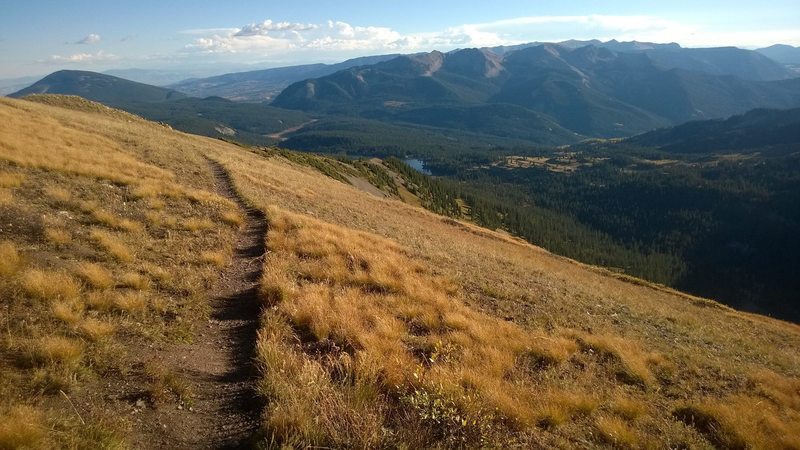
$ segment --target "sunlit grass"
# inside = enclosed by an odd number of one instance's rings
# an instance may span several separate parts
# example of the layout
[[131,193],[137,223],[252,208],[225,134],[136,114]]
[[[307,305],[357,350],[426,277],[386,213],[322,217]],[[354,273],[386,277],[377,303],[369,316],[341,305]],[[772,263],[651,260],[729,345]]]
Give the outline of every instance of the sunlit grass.
[[97,289],[107,289],[115,285],[112,273],[107,269],[101,265],[96,263],[82,262],[77,267],[76,272],[77,276],[83,280],[88,286]]
[[113,258],[121,262],[129,262],[133,261],[135,257],[133,251],[125,244],[120,240],[111,234],[102,230],[97,229],[93,229],[90,233],[91,238]]
[[17,272],[22,267],[22,260],[18,251],[13,242],[7,241],[0,241],[0,276],[8,276]]
[[33,298],[46,301],[65,300],[75,299],[80,294],[80,286],[77,281],[65,272],[36,269],[28,269],[21,276],[23,290],[28,295]]

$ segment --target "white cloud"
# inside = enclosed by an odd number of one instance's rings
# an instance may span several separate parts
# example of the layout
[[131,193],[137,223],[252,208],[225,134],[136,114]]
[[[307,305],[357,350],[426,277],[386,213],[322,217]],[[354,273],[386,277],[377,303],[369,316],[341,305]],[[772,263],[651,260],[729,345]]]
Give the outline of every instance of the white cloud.
[[101,36],[97,34],[93,33],[92,33],[81,39],[73,43],[75,44],[82,45],[80,44],[86,45],[90,45],[98,43],[101,41]]
[[389,27],[375,26],[356,26],[342,21],[328,21],[324,23],[299,23],[268,20],[235,28],[222,28],[202,30],[187,30],[181,33],[199,36],[182,49],[188,53],[240,54],[274,57],[284,55],[296,55],[300,52],[319,54],[363,54],[371,52],[410,52],[517,44],[535,41],[558,41],[570,39],[610,39],[661,42],[677,42],[685,46],[715,46],[734,45],[748,47],[763,46],[778,42],[800,45],[800,30],[736,31],[717,31],[654,16],[586,15],[568,16],[528,16],[483,23],[460,25],[437,31],[403,34]]
[[115,55],[100,50],[95,53],[78,53],[66,56],[58,55],[52,55],[47,62],[56,63],[88,63],[109,61],[117,59],[119,58]]

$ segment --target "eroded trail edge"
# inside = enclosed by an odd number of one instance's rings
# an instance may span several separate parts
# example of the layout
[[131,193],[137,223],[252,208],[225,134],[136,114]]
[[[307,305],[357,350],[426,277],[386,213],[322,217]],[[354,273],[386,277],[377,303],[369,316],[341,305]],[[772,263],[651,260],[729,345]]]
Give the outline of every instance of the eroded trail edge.
[[257,287],[263,268],[267,222],[263,212],[251,207],[239,196],[227,171],[220,163],[209,159],[217,193],[235,202],[243,212],[244,222],[238,234],[230,263],[223,270],[211,296],[211,312],[208,323],[200,326],[193,342],[157,352],[157,358],[186,381],[191,389],[191,400],[173,409],[152,411],[153,417],[144,421],[142,433],[134,442],[134,446],[166,448],[216,449],[223,448],[250,448],[258,427],[263,404],[256,390],[258,373],[254,358],[261,305],[257,295]]

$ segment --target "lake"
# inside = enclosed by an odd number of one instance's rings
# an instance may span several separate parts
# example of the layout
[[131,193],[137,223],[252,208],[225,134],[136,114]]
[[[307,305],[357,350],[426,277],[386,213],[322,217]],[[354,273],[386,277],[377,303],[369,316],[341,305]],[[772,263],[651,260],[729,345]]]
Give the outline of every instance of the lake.
[[404,162],[417,171],[426,175],[432,175],[431,171],[425,168],[425,163],[423,160],[410,158],[411,159],[405,159]]

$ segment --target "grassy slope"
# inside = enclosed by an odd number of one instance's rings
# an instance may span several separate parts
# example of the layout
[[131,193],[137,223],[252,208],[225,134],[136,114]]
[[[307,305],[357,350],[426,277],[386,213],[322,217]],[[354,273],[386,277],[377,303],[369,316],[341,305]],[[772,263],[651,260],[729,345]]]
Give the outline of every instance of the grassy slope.
[[[278,156],[267,158],[212,139],[188,136],[126,115],[76,103],[85,113],[4,98],[0,155],[4,224],[7,217],[30,217],[1,235],[20,256],[21,266],[2,266],[4,314],[12,313],[2,337],[0,445],[18,439],[60,444],[68,439],[89,441],[109,429],[117,439],[136,426],[101,411],[125,409],[126,401],[92,397],[102,375],[136,379],[136,349],[153,340],[176,339],[167,321],[176,306],[151,301],[139,312],[128,311],[117,296],[141,293],[180,302],[186,337],[203,313],[203,299],[161,284],[156,265],[200,293],[214,272],[188,265],[204,252],[224,248],[232,232],[222,225],[200,232],[181,231],[178,224],[231,212],[227,203],[197,191],[213,189],[203,154],[219,160],[229,169],[243,196],[267,211],[272,225],[262,290],[267,306],[259,350],[263,362],[280,360],[286,372],[275,372],[277,363],[265,365],[263,391],[272,398],[263,423],[275,440],[341,446],[365,444],[476,445],[480,443],[553,446],[673,446],[800,445],[800,329],[795,325],[730,310],[719,305],[576,263],[501,234],[443,218],[393,200],[379,199]],[[26,287],[26,271],[33,267],[61,271],[78,284],[77,264],[85,259],[110,269],[114,284],[103,291],[87,282],[43,300]],[[93,227],[111,234],[136,251],[134,262],[113,262],[88,234]],[[62,338],[77,347],[80,357],[16,359],[23,347],[33,355],[48,355],[31,336]],[[47,167],[59,158],[39,159],[38,166],[8,162],[20,155],[52,155],[52,148],[99,168],[82,176],[66,166]],[[64,398],[27,380],[67,378],[63,385],[80,406],[94,399],[95,406],[80,407],[91,428],[80,426]],[[43,195],[42,190],[53,182],[112,212],[118,223],[68,200]],[[79,338],[88,318],[110,324],[116,332],[99,341]],[[73,235],[65,245],[55,235],[22,226],[41,216],[57,222],[42,225]],[[139,291],[121,281],[129,271],[149,279],[150,289]],[[97,291],[112,297],[108,310],[93,307]],[[179,189],[173,197],[158,194],[159,180]],[[136,179],[109,179],[109,169],[115,168]],[[125,232],[120,217],[140,225]],[[106,364],[107,344],[119,358]],[[178,218],[176,224],[158,218],[162,213]]]
[[[596,429],[618,428],[629,431],[639,443],[703,445],[722,440],[752,439],[754,443],[773,442],[781,432],[798,428],[797,385],[800,332],[794,325],[734,311],[710,301],[691,297],[635,280],[617,278],[606,272],[555,256],[501,234],[445,219],[391,200],[378,199],[278,158],[256,161],[245,153],[228,153],[217,156],[230,168],[242,192],[260,206],[276,205],[280,210],[297,212],[317,219],[288,215],[302,230],[320,228],[322,236],[340,233],[345,243],[332,249],[323,237],[301,245],[291,244],[291,232],[286,237],[270,235],[276,263],[300,256],[299,265],[289,267],[277,282],[264,280],[268,292],[276,286],[287,295],[277,306],[279,319],[292,326],[288,342],[303,341],[288,353],[320,363],[323,373],[342,373],[324,361],[330,356],[319,348],[349,348],[355,359],[376,351],[366,335],[352,335],[352,329],[336,330],[337,313],[329,313],[339,297],[325,298],[325,289],[344,295],[355,283],[347,277],[376,278],[402,285],[407,276],[401,272],[359,273],[356,264],[353,270],[341,269],[342,253],[369,261],[379,249],[374,236],[352,233],[355,229],[385,237],[400,245],[402,256],[391,267],[403,267],[410,259],[424,268],[417,283],[430,283],[429,278],[445,277],[458,286],[454,292],[437,292],[434,306],[420,305],[421,314],[436,314],[443,294],[456,310],[466,304],[471,314],[483,313],[513,322],[513,327],[528,335],[571,340],[578,349],[562,361],[525,371],[525,351],[506,353],[506,375],[526,386],[531,397],[502,412],[513,430],[505,436],[518,442],[548,445],[582,445],[598,443]],[[343,407],[351,421],[368,420],[391,426],[393,415],[408,413],[396,400],[413,389],[414,383],[395,385],[382,380],[373,389],[385,396],[386,416],[366,418],[359,415],[357,406]],[[324,430],[271,424],[281,438],[289,430],[320,444],[346,445]],[[721,425],[695,429],[684,424],[705,413],[694,408],[701,403],[709,404]],[[394,335],[406,345],[407,357],[424,353],[424,346],[409,338],[421,331],[408,324]],[[616,404],[642,404],[643,414],[622,426],[613,415]],[[321,280],[302,265],[330,259],[331,276]],[[595,399],[588,413],[578,413],[570,392]],[[447,328],[435,323],[420,333],[448,341]],[[389,306],[366,323],[402,316],[402,312]],[[551,411],[541,411],[539,399],[561,397]],[[314,417],[314,400],[291,407]],[[321,289],[321,304],[304,294],[304,289]],[[331,323],[316,326],[318,311],[327,311]],[[391,295],[416,296],[413,292],[378,289]],[[470,384],[454,375],[449,386]],[[558,425],[548,429],[548,415],[556,416]],[[407,380],[415,368],[407,367],[399,379]],[[266,418],[283,417],[286,409],[278,409]],[[462,393],[454,390],[448,399],[457,403]],[[417,434],[440,443],[430,431]],[[390,247],[385,251],[386,259],[399,251]],[[495,400],[487,400],[484,407],[499,406]],[[485,344],[505,351],[500,342]],[[761,421],[775,424],[775,428],[755,424]],[[280,399],[273,385],[266,390]],[[743,411],[738,419],[732,416],[735,409]],[[774,394],[781,383],[785,394]],[[424,372],[438,370],[435,363]],[[785,433],[788,440],[798,436]]]
[[153,348],[191,340],[198,326],[206,322],[209,309],[207,291],[219,274],[217,264],[226,260],[233,237],[237,213],[236,206],[213,193],[213,178],[199,148],[215,142],[185,137],[153,123],[76,98],[43,97],[48,101],[85,111],[80,112],[9,99],[0,100],[0,198],[0,300],[0,314],[3,331],[0,346],[0,448],[82,448],[113,447],[125,438],[143,405],[158,405],[174,409],[177,401],[190,401],[191,393],[178,374],[167,372],[154,357]]

